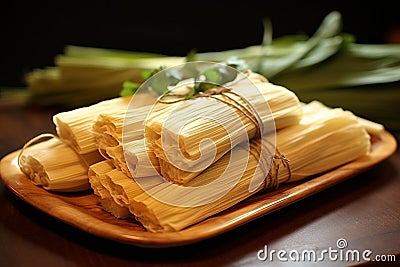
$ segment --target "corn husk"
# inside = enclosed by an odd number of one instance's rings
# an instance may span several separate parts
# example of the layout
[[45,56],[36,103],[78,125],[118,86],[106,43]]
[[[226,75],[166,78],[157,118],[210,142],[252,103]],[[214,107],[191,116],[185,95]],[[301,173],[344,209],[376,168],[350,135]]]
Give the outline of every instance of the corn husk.
[[100,180],[100,176],[105,174],[106,173],[116,168],[113,165],[110,160],[103,160],[98,162],[91,165],[90,166],[88,170],[88,179],[92,189],[93,189],[94,194],[99,196],[103,199],[104,198],[109,198],[111,197],[108,192],[101,183]]
[[[59,113],[53,117],[53,121],[56,126],[58,136],[73,147],[78,153],[83,154],[99,150],[98,149],[96,139],[92,131],[92,127],[99,114],[104,114],[113,113],[114,111],[119,112],[122,110],[126,111],[132,97],[121,97],[103,101],[96,104]],[[142,94],[138,94],[134,97],[141,100],[136,102],[145,105],[153,103],[155,99],[152,95],[144,93]]]
[[125,124],[131,129],[125,132],[130,134],[126,136],[125,140],[132,140],[143,139],[144,134],[143,125],[144,116],[145,116],[143,108],[139,108],[129,114],[139,114],[135,120],[131,120],[127,119],[127,109],[121,108],[120,110],[116,110],[112,113],[104,114],[100,114],[92,126],[92,130],[96,140],[98,149],[101,155],[106,159],[111,159],[112,162],[117,169],[122,170],[128,175],[130,175],[125,159],[123,149],[123,128]]
[[100,197],[99,203],[104,210],[110,213],[117,218],[124,219],[130,217],[131,215],[128,208],[123,205],[118,204],[112,197],[108,189],[103,185],[101,181],[106,174],[111,171],[115,170],[113,164],[108,160],[103,160],[90,166],[88,172],[90,186],[92,187],[94,194]]
[[144,193],[142,186],[146,188],[150,188],[162,183],[163,180],[159,177],[151,177],[141,178],[141,184],[138,184],[135,179],[129,177],[119,170],[115,169],[106,173],[100,177],[100,181],[104,188],[108,190],[113,201],[119,205],[125,207],[129,208],[130,203],[132,203],[134,197]]
[[[126,106],[121,106],[117,109],[101,113],[97,117],[92,126],[92,131],[95,135],[98,148],[104,154],[107,148],[122,145],[123,139],[123,134],[124,134],[124,141],[128,142],[144,138],[144,121],[150,108],[146,106],[128,109]],[[125,134],[123,131],[125,127]]]
[[[160,168],[159,163],[154,153],[153,154],[151,148],[146,146],[144,139],[138,139],[125,144],[124,146],[120,145],[113,147],[108,147],[106,150],[106,155],[110,157],[115,167],[129,177],[133,178],[153,176],[158,174],[160,172]],[[124,153],[124,149],[129,152]]]
[[116,203],[110,198],[103,198],[105,199],[100,199],[99,202],[102,208],[107,212],[111,214],[115,217],[119,219],[126,219],[132,216],[128,208],[124,207],[121,206]]
[[[89,165],[102,159],[97,153],[79,154],[73,149],[58,138],[52,138],[52,139],[35,144],[31,146],[24,147],[21,151],[19,162],[21,169],[32,181],[36,185],[41,186],[47,190],[65,192],[72,192],[86,190],[90,188],[88,177],[88,169]],[[31,140],[40,139],[41,135],[36,138]]]
[[[370,149],[370,138],[364,126],[352,113],[338,109],[324,109],[317,103],[312,103],[303,107],[304,115],[299,124],[277,131],[277,143],[279,151],[289,160],[289,167],[276,166],[271,168],[279,183],[286,183],[295,181],[321,173],[342,165],[369,153]],[[178,231],[203,220],[240,202],[265,188],[265,184],[262,184],[252,191],[248,190],[254,177],[266,177],[261,168],[256,167],[259,160],[256,153],[248,153],[247,149],[240,145],[232,149],[230,155],[236,159],[232,161],[234,171],[222,179],[218,179],[218,183],[213,190],[209,190],[205,195],[204,192],[182,195],[177,187],[169,184],[163,184],[155,187],[145,193],[135,197],[130,206],[130,210],[147,230],[154,232]],[[165,201],[161,202],[156,199],[179,199],[184,202],[192,203],[206,199],[211,199],[221,190],[232,184],[232,179],[241,169],[235,170],[235,166],[241,166],[245,159],[249,159],[246,169],[237,184],[226,194],[215,201],[210,201],[208,204],[190,207],[170,205]],[[230,156],[226,154],[220,159],[195,178],[185,186],[198,186],[208,184],[225,171]],[[252,140],[251,144],[255,144],[261,140]],[[268,183],[267,187],[275,184]],[[251,151],[255,146],[250,146]],[[279,158],[277,164],[281,164]]]
[[[114,167],[114,166],[110,160],[105,160],[89,166],[89,182],[94,192],[94,194],[100,197],[100,204],[104,210],[110,213],[119,219],[123,219],[132,216],[129,210],[129,206],[133,197],[144,193],[143,189],[130,177]],[[149,179],[143,180],[145,184],[152,186],[159,184],[162,181],[157,177],[153,177],[153,179]]]
[[142,177],[148,177],[158,175],[161,171],[158,158],[156,156],[151,146],[143,139],[142,140],[138,140],[127,143],[124,147],[125,153],[124,152],[126,163],[120,165],[123,166],[129,170],[128,176],[137,178]]
[[[133,196],[141,193],[142,192],[140,188],[135,182],[120,171],[116,169],[108,172],[101,176],[100,179],[101,184],[107,189],[110,194],[111,198],[119,205],[124,207],[128,207],[130,200],[129,196]],[[124,190],[121,189],[124,188]]]
[[[262,127],[267,132],[283,128],[298,122],[301,117],[301,107],[299,101],[294,93],[283,87],[269,83],[264,77],[256,73],[248,72],[248,79],[240,78],[229,86],[242,97],[232,94],[227,97],[221,94],[213,95],[220,100],[209,97],[200,97],[172,104],[160,112],[153,112],[146,122],[146,140],[150,145],[159,160],[162,176],[171,181],[178,184],[184,184],[195,177],[211,163],[219,159],[233,147],[248,138],[254,138],[257,134],[258,126]],[[261,121],[255,124],[243,107],[256,109]],[[198,146],[201,140],[208,138],[213,141],[213,145],[205,145],[201,151]],[[194,119],[198,115],[205,119]],[[255,86],[259,90],[249,90]],[[271,111],[269,113],[268,104]]]
[[[92,131],[95,136],[99,152],[105,159],[111,159],[115,167],[130,177],[132,177],[132,171],[135,175],[144,176],[150,176],[155,175],[154,168],[159,172],[158,162],[153,153],[152,154],[149,146],[146,153],[143,137],[144,139],[144,122],[152,106],[146,106],[134,108],[130,107],[127,109],[122,108],[119,110],[114,110],[105,114],[100,114],[93,125]],[[131,166],[129,169],[124,151],[128,151],[130,157],[129,162]],[[139,174],[136,170],[136,165],[144,166]],[[158,105],[157,110],[163,109],[163,105]],[[131,105],[135,106],[136,102]],[[151,160],[148,160],[148,155]]]
[[[370,137],[367,130],[365,122],[361,122],[359,118],[349,111],[345,111],[340,108],[331,109],[316,101],[303,106],[304,117],[297,126],[295,125],[277,132],[277,148],[284,153],[286,157],[290,159],[290,168],[291,172],[290,181],[296,181],[331,169],[335,167],[351,161],[369,152],[370,148]],[[289,173],[281,173],[283,179],[289,178]]]

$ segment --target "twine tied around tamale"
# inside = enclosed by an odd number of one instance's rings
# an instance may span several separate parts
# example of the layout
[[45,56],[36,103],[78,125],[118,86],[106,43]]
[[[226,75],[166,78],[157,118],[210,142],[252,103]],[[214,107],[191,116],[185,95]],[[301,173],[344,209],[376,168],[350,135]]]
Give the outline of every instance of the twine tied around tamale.
[[17,159],[17,163],[21,171],[22,171],[23,168],[21,160],[22,160],[22,156],[24,152],[27,148],[43,139],[47,139],[58,138],[57,136],[51,133],[43,133],[31,139],[27,142],[24,145],[19,152]]
[[289,161],[285,156],[285,155],[280,152],[278,148],[275,148],[273,159],[269,170],[267,170],[268,163],[268,159],[266,156],[265,158],[261,157],[261,146],[262,146],[261,142],[251,142],[250,144],[249,151],[252,155],[254,157],[260,162],[261,160],[261,167],[264,174],[266,175],[263,181],[263,190],[270,188],[277,189],[279,186],[279,171],[281,166],[285,167],[288,172],[288,178],[284,182],[291,180],[291,171]]
[[[264,125],[261,120],[260,116],[252,104],[244,97],[229,87],[222,85],[209,89],[203,92],[199,92],[192,97],[195,98],[203,97],[212,98],[234,108],[240,112],[254,124],[256,129],[256,132],[253,138],[259,138],[262,136]],[[171,104],[187,100],[185,97],[187,95],[178,94],[168,91],[159,97],[157,100],[158,103]],[[242,103],[235,99],[230,95],[234,95],[241,99],[245,104]],[[164,100],[165,97],[175,97],[175,99],[169,100]],[[226,98],[231,101],[218,97],[218,95],[224,96]],[[231,85],[241,80],[241,79],[228,84]]]
[[288,178],[284,181],[289,181],[291,178],[291,171],[289,161],[285,156],[285,155],[281,153],[278,149],[276,149],[276,153],[274,155],[271,168],[266,177],[264,180],[264,190],[271,187],[276,190],[279,186],[279,172],[280,166],[282,166],[286,168],[288,172]]
[[[247,77],[249,75],[249,71],[243,78],[233,81],[232,82],[209,89],[203,92],[199,92],[192,98],[206,97],[215,99],[228,105],[236,109],[240,112],[254,124],[256,128],[256,132],[253,138],[257,139],[262,137],[264,125],[260,116],[252,104],[244,97],[229,87],[234,84]],[[270,188],[278,189],[279,183],[279,170],[281,166],[287,168],[288,174],[288,178],[284,182],[291,179],[291,171],[289,161],[285,156],[285,155],[279,152],[278,148],[275,149],[271,166],[269,170],[267,169],[268,163],[268,157],[261,157],[261,151],[260,149],[261,143],[257,142],[250,142],[250,146],[249,151],[258,161],[262,161],[261,166],[263,173],[266,175],[264,181],[263,190]],[[158,98],[157,102],[167,104],[177,103],[178,102],[187,100],[185,94],[175,94],[171,91],[168,91]],[[240,99],[244,104],[235,99],[232,95],[234,95]],[[173,97],[169,100],[164,100],[165,97]],[[223,96],[231,101],[227,100],[217,96]]]

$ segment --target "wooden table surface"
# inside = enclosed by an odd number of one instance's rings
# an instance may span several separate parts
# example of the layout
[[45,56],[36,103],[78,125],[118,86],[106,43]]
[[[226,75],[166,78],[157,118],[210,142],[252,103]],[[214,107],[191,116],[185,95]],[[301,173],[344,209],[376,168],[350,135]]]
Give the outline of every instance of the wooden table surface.
[[[184,266],[285,266],[294,262],[287,258],[297,252],[301,252],[338,250],[338,240],[347,242],[346,251],[356,251],[360,254],[368,250],[366,257],[385,259],[392,265],[400,265],[400,152],[398,148],[395,154],[372,169],[335,186],[247,224],[229,232],[213,238],[190,245],[180,247],[156,249],[131,246],[100,238],[72,227],[32,207],[18,198],[0,180],[0,266]],[[56,133],[51,117],[60,110],[54,109],[28,108],[16,105],[0,108],[0,158],[18,149],[31,138],[43,132]],[[334,254],[326,252],[324,257],[326,265],[344,266],[358,264],[357,262],[346,262],[346,257],[335,259]],[[273,250],[286,252],[280,260],[277,253],[273,254],[273,262],[268,257],[264,262],[258,258],[266,255],[262,252],[267,248],[269,253]],[[322,262],[300,261],[298,266],[320,266]]]

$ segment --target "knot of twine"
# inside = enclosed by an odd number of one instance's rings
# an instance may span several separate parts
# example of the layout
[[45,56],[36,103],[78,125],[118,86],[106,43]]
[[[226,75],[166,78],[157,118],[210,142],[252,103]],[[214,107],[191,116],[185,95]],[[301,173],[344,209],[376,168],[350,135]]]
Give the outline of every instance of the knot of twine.
[[288,173],[288,178],[284,182],[290,180],[291,176],[291,171],[289,161],[285,156],[285,155],[280,152],[278,148],[276,148],[273,156],[271,166],[269,170],[267,170],[268,162],[268,157],[261,157],[261,146],[262,146],[261,142],[257,141],[258,142],[251,142],[250,144],[249,151],[257,161],[261,162],[261,168],[263,169],[263,173],[266,175],[263,181],[263,192],[269,188],[277,189],[280,183],[279,180],[279,171],[281,166],[287,169]]
[[287,169],[288,173],[288,177],[286,181],[290,180],[291,176],[291,171],[289,161],[285,156],[284,154],[280,153],[278,149],[276,149],[276,152],[273,158],[272,164],[269,172],[264,180],[264,190],[268,189],[269,188],[277,189],[279,186],[279,170],[281,166],[282,166]]

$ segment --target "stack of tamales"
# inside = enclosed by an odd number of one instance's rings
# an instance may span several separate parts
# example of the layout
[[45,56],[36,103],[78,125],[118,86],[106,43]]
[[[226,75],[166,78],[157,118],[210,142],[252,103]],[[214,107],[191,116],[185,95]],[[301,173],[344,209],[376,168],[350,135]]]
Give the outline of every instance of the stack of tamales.
[[[298,123],[301,117],[301,107],[298,99],[294,93],[283,87],[270,83],[261,75],[249,72],[246,80],[240,77],[229,86],[233,90],[223,94],[218,94],[213,97],[200,97],[185,101],[172,104],[167,108],[157,112],[153,112],[146,124],[146,142],[150,144],[159,162],[162,176],[168,180],[178,184],[185,184],[239,143],[256,136],[258,128],[263,128],[264,132],[273,131]],[[205,139],[213,140],[201,148],[197,147]],[[252,112],[258,113],[258,118],[253,118],[247,114]]]
[[[211,97],[201,97],[170,104],[156,103],[149,117],[145,114],[154,98],[149,97],[150,101],[141,101],[142,107],[131,107],[126,99],[115,99],[84,108],[55,115],[54,119],[60,139],[52,139],[50,144],[44,146],[48,141],[25,148],[21,156],[21,169],[35,181],[44,176],[58,177],[60,170],[49,171],[45,153],[62,153],[54,149],[56,143],[67,148],[81,162],[82,157],[95,154],[97,158],[89,164],[83,165],[83,177],[99,197],[101,206],[117,218],[135,217],[148,231],[157,232],[178,231],[197,223],[230,207],[263,190],[274,190],[279,184],[295,181],[330,170],[367,154],[370,149],[370,137],[367,131],[380,131],[383,127],[360,119],[351,112],[327,107],[317,101],[307,104],[300,103],[296,95],[286,88],[272,84],[256,73],[251,73],[248,77],[251,82],[261,93],[261,99],[246,93],[247,80],[230,85],[235,92],[226,99],[224,94]],[[199,143],[205,138],[211,139],[216,149],[215,157],[207,166],[190,171],[182,170],[170,162],[166,150],[172,151],[172,155],[181,153],[193,162],[208,150],[199,149]],[[256,105],[267,105],[270,112],[258,114],[257,123],[236,107],[232,107],[232,99],[242,107],[253,106],[256,111],[266,107]],[[199,122],[195,120],[196,110],[206,117],[212,119]],[[213,124],[218,118],[226,121],[229,127],[221,129],[219,124]],[[59,163],[67,163],[70,156],[56,157]],[[262,139],[270,136],[276,144],[265,143]],[[265,149],[271,153],[260,158],[260,149]],[[176,132],[174,121],[183,127]],[[265,126],[262,137],[256,130]],[[164,130],[170,139],[162,140]],[[276,133],[270,129],[271,124],[276,126]],[[226,114],[235,114],[233,119]],[[55,189],[48,186],[49,191]],[[250,140],[247,146],[245,140]]]
[[[295,181],[332,169],[367,154],[370,149],[370,137],[367,132],[366,127],[356,116],[349,112],[341,109],[329,109],[317,101],[303,106],[303,116],[299,123],[277,131],[277,146],[280,150],[274,156],[275,160],[269,174],[265,174],[262,169],[257,168],[259,160],[255,151],[260,142],[260,138],[252,141],[250,147],[237,146],[189,182],[185,184],[185,188],[164,182],[157,177],[152,177],[132,179],[115,170],[103,172],[92,172],[92,179],[96,181],[107,180],[102,186],[92,184],[98,191],[108,187],[109,199],[123,206],[141,222],[147,230],[159,232],[170,231],[178,231],[228,208],[262,190],[272,189],[279,183]],[[253,190],[249,190],[252,180],[266,180]],[[102,166],[108,166],[109,162],[103,161],[90,167],[96,169]],[[143,182],[147,182],[152,188],[143,193]],[[234,174],[243,172],[238,181],[233,181]],[[230,160],[232,164],[229,168],[229,172],[225,171]],[[222,194],[227,188],[232,188],[226,194]],[[378,129],[373,125],[372,131]],[[212,186],[206,187],[214,182]],[[240,169],[245,166],[245,170]]]
[[[108,114],[122,110],[126,112],[127,107],[132,97],[125,97],[123,98],[116,98],[100,102],[93,105],[59,113],[53,117],[53,121],[56,127],[58,137],[50,134],[43,134],[34,138],[23,147],[19,156],[19,164],[23,172],[36,184],[42,186],[48,190],[68,192],[86,190],[90,188],[88,177],[88,170],[89,166],[104,159],[99,153],[96,137],[92,130],[93,125],[100,114]],[[144,106],[154,101],[154,97],[150,93],[136,96]],[[51,138],[50,140],[39,142],[45,138]]]

